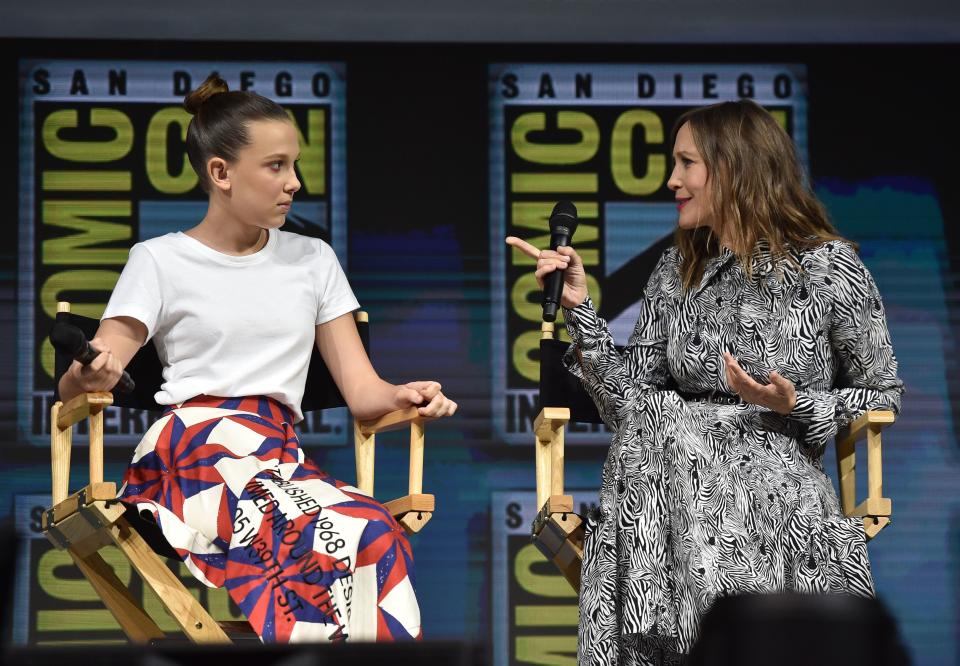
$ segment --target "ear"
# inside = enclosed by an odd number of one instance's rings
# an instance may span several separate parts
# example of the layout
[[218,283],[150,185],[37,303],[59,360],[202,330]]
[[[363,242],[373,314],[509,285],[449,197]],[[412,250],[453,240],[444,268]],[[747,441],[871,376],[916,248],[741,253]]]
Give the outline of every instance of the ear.
[[227,162],[223,158],[217,157],[213,157],[208,160],[206,167],[206,174],[211,185],[218,190],[225,193],[229,191],[231,186]]

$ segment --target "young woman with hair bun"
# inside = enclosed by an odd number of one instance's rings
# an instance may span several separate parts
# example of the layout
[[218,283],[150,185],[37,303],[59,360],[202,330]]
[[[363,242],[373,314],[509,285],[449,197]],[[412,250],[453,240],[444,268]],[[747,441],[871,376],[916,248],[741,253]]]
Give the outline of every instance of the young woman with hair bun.
[[281,230],[300,185],[294,169],[299,153],[297,130],[281,106],[253,92],[229,91],[223,80],[214,74],[186,97],[184,105],[193,116],[187,132],[187,155],[209,197],[208,212],[195,227],[134,245],[91,344],[102,353],[87,367],[74,363],[60,382],[60,394],[65,400],[83,391],[110,390],[138,348],[153,339],[165,370],[157,402],[168,407],[138,445],[118,497],[151,513],[192,574],[211,587],[225,587],[265,642],[416,639],[422,635],[414,586],[412,553],[404,532],[381,504],[319,469],[301,450],[292,424],[302,419],[300,408],[312,346],[316,345],[354,416],[365,419],[417,405],[422,416],[451,416],[457,407],[433,380],[394,385],[383,381],[369,363],[351,315],[359,306],[333,251],[324,241]]

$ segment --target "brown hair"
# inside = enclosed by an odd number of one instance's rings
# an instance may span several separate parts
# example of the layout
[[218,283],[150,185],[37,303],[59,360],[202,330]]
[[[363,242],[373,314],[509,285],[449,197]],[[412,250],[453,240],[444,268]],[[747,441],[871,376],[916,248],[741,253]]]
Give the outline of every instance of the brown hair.
[[792,140],[771,114],[750,99],[712,105],[688,111],[679,118],[673,129],[673,142],[682,125],[689,123],[696,146],[706,166],[712,211],[716,219],[715,228],[704,226],[693,229],[677,229],[675,240],[681,255],[681,278],[686,289],[700,282],[706,262],[721,253],[720,239],[726,237],[748,275],[752,272],[751,257],[759,242],[765,241],[774,261],[789,257],[789,250],[809,248],[830,240],[843,240],[832,225],[824,208],[812,191]]
[[187,94],[184,100],[184,108],[193,115],[187,131],[186,145],[189,161],[200,178],[201,185],[205,191],[209,191],[206,173],[206,162],[213,157],[220,157],[228,161],[236,159],[240,150],[251,142],[246,124],[261,120],[290,120],[285,110],[277,103],[256,93],[245,91],[229,91],[227,84],[218,74],[212,73],[199,87]]

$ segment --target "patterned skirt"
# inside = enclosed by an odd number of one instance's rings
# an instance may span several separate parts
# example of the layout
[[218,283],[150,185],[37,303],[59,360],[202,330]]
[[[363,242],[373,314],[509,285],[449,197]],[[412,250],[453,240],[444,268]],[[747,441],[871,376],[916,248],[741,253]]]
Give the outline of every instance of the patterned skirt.
[[588,515],[581,576],[579,646],[579,666],[644,666],[682,664],[697,637],[700,619],[719,596],[778,592],[872,596],[874,587],[861,519],[844,517],[829,478],[822,470],[820,451],[807,451],[799,440],[771,428],[761,407],[685,402],[673,391],[657,391],[644,395],[615,432],[603,473],[598,510]]
[[305,457],[294,431],[290,410],[272,399],[260,397],[229,399],[201,396],[169,408],[142,438],[127,472],[118,498],[153,514],[162,532],[195,577],[210,587],[224,587],[264,642],[305,642],[351,640],[399,640],[421,638],[420,615],[414,589],[412,553],[406,535],[384,507],[360,491],[330,476]]

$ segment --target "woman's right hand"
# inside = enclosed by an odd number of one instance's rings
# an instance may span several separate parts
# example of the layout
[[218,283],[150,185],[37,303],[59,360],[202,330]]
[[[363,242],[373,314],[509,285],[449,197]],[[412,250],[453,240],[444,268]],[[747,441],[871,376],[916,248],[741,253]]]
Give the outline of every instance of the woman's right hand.
[[509,236],[505,240],[507,244],[515,247],[530,257],[537,260],[535,275],[538,285],[543,289],[545,276],[557,270],[563,271],[563,289],[561,295],[560,304],[564,307],[570,309],[577,307],[585,300],[588,294],[587,290],[586,275],[581,258],[571,246],[559,246],[556,251],[549,250],[540,250],[520,238]]
[[88,392],[111,391],[117,384],[123,372],[124,367],[120,360],[116,358],[103,340],[95,337],[90,342],[91,347],[100,352],[89,364],[84,365],[74,361],[68,370],[72,375],[81,392]]
[[458,407],[457,403],[444,395],[441,390],[441,385],[435,381],[413,381],[397,387],[395,398],[398,409],[404,409],[411,406],[416,406],[421,416],[432,417],[436,418],[453,415]]

